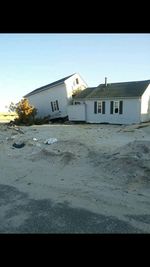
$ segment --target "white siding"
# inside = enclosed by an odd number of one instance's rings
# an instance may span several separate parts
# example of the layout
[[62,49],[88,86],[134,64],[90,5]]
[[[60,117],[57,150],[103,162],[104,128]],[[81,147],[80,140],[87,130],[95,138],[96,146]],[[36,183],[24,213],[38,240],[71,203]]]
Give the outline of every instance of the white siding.
[[[35,106],[38,110],[37,117],[43,117],[49,115],[53,116],[58,114],[58,113],[60,110],[60,117],[64,117],[67,116],[67,94],[66,89],[64,84],[61,84],[54,87],[38,93],[27,97],[28,98],[30,103]],[[59,108],[59,111],[57,111],[52,112],[51,106],[51,102],[55,101],[58,100]]]
[[[92,123],[105,123],[122,124],[126,124],[139,123],[140,121],[140,100],[138,99],[118,99],[104,100],[103,98],[103,101],[105,101],[105,114],[95,114],[94,111],[94,100],[90,100],[86,101],[86,109],[87,115],[86,113],[87,118],[86,121]],[[110,114],[110,101],[120,101],[122,100],[123,102],[123,114]]]
[[85,104],[81,104],[79,105],[69,105],[68,108],[68,116],[70,121],[85,121]]
[[[65,82],[55,86],[32,95],[27,97],[29,101],[34,107],[38,109],[38,112],[37,117],[43,117],[49,115],[53,117],[64,117],[68,115],[67,111],[67,107],[69,103],[72,99],[72,91],[82,85],[82,89],[86,89],[87,85],[82,79],[79,74],[76,73],[76,74],[65,80]],[[51,102],[53,102],[57,100],[58,101],[59,107],[59,111],[56,111],[52,112],[51,106]],[[76,80],[78,78],[79,83],[77,85]]]
[[149,121],[150,119],[150,84],[145,91],[141,98],[141,120],[142,122],[147,121]]
[[[87,88],[87,85],[80,76],[80,75],[76,73],[65,81],[67,93],[68,100],[70,101],[72,99],[72,95],[73,91],[79,87],[81,87],[81,90],[85,90],[83,89]],[[76,79],[78,79],[79,83],[79,84],[76,83]]]

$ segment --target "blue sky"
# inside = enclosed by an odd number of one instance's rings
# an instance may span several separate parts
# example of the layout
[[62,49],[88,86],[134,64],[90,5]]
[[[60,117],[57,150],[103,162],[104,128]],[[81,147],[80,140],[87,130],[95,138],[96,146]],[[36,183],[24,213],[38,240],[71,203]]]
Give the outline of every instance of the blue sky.
[[0,34],[0,111],[3,111],[5,106],[9,104],[11,101],[16,102],[20,100],[22,96],[35,89],[74,73],[78,72],[87,83],[90,86],[96,86],[99,84],[104,82],[104,78],[107,77],[109,82],[134,81],[150,79],[150,34]]

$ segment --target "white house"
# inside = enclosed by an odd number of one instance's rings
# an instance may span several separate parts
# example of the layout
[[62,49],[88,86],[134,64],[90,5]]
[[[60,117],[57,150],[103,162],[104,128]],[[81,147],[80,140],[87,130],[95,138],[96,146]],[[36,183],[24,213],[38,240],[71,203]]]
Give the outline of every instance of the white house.
[[105,83],[100,85],[96,87],[87,88],[76,96],[73,101],[73,105],[68,105],[68,115],[70,121],[84,121],[90,123],[101,123],[124,124],[131,124],[136,123],[145,122],[150,120],[150,80],[140,81],[127,82],[115,83],[107,83],[107,79],[105,77]]
[[68,104],[71,102],[74,91],[78,88],[82,90],[86,88],[87,86],[86,82],[83,80],[79,74],[76,73],[71,75],[54,82],[36,89],[29,93],[23,97],[29,100],[30,104],[34,106],[37,110],[37,117],[42,117],[40,118],[50,115],[52,119],[53,118],[65,117],[68,116],[67,109]]

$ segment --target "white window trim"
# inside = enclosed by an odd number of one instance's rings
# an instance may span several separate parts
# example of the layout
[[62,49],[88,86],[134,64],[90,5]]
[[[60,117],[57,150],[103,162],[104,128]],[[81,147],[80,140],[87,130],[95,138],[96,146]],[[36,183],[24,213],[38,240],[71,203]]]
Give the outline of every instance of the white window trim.
[[[119,107],[120,101],[114,101],[113,108],[113,114],[119,114]],[[116,109],[115,104],[116,103],[118,104],[118,108],[117,106],[118,109],[118,112],[115,112],[115,107]]]
[[[97,101],[97,114],[102,114],[102,101]],[[98,107],[99,103],[101,106],[101,112],[99,112]]]

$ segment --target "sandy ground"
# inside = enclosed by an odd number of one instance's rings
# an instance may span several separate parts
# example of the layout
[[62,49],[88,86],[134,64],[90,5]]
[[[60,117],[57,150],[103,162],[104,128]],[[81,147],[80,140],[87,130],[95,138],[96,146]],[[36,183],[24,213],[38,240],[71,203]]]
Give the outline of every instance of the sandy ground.
[[[0,124],[0,233],[20,233],[24,232],[45,233],[114,233],[150,233],[150,123],[146,123],[141,125],[124,126],[116,125],[72,124],[52,124],[39,126],[19,127],[8,126],[7,124]],[[16,148],[12,146],[14,142],[24,142],[25,146],[21,148]],[[43,143],[50,138],[57,138],[57,142],[50,145]]]

